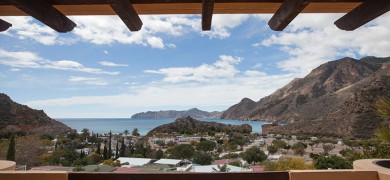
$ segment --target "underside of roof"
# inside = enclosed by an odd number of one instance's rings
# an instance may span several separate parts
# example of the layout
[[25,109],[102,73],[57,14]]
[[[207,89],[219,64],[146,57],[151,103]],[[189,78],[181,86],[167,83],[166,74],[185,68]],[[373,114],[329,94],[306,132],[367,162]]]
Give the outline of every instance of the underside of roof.
[[[0,0],[0,16],[31,16],[59,32],[67,32],[72,30],[77,25],[65,16],[70,15],[118,15],[131,31],[139,31],[142,27],[142,22],[138,15],[165,14],[201,14],[202,18],[202,30],[211,30],[212,14],[274,14],[268,23],[271,29],[277,31],[281,31],[300,13],[347,13],[334,23],[340,29],[349,31],[354,30],[374,19],[384,14],[390,10],[390,0]],[[4,31],[12,26],[12,22],[7,22],[0,19],[0,31]]]

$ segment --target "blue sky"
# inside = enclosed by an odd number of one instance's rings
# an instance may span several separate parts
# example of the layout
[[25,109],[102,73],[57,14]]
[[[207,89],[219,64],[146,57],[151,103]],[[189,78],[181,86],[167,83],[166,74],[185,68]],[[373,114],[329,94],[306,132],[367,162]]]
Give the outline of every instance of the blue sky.
[[282,32],[274,32],[266,25],[271,15],[214,15],[211,32],[201,32],[200,16],[194,15],[141,16],[144,26],[140,32],[130,32],[117,16],[69,16],[78,25],[73,31],[65,34],[56,32],[29,17],[0,17],[14,25],[0,35],[0,91],[7,94],[16,101],[36,109],[42,109],[50,116],[55,118],[74,117],[129,117],[134,113],[152,110],[183,110],[195,107],[206,111],[224,110],[246,97],[256,101],[282,87],[293,79],[302,77],[322,63],[347,56],[357,58],[365,56],[375,56],[384,57],[390,55],[390,14],[387,13],[355,31],[348,32],[337,29],[333,24],[342,14],[301,14]]

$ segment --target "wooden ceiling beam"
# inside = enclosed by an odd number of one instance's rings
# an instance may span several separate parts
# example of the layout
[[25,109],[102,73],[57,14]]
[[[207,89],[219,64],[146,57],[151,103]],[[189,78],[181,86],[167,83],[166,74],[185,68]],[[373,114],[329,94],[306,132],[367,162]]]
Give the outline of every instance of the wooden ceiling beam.
[[12,24],[8,23],[8,22],[1,19],[0,20],[0,32],[6,31],[6,30],[12,26]]
[[76,24],[59,11],[52,5],[50,4],[45,0],[7,0],[19,9],[45,24],[58,32],[68,32],[72,30],[76,27]]
[[334,23],[339,29],[348,31],[352,31],[358,28],[376,18],[384,14],[390,10],[390,0],[366,0],[360,5],[339,19]]
[[280,7],[272,17],[268,23],[271,29],[276,31],[280,31],[284,30],[287,26],[298,14],[302,12],[305,7],[309,4],[310,0],[285,0]]
[[137,31],[141,29],[143,24],[140,18],[132,5],[129,0],[108,0],[109,3],[112,8],[122,20],[129,29],[131,31]]
[[209,31],[211,28],[212,19],[214,7],[214,0],[203,0],[202,5],[202,30],[205,31]]

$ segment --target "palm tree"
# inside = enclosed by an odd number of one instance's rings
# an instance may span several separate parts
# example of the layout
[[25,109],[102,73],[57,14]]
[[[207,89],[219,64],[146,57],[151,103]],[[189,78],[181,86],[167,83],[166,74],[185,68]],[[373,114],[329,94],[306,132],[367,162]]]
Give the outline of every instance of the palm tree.
[[[375,107],[380,115],[386,118],[390,118],[390,101],[389,99],[385,97],[381,97],[376,104]],[[378,128],[375,134],[378,138],[385,142],[390,143],[390,122],[389,124],[382,126]]]

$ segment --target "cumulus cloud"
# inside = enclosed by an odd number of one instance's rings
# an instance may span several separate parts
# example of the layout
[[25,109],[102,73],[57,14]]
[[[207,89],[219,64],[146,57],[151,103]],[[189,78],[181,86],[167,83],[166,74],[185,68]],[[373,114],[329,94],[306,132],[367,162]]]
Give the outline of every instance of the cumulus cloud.
[[[124,44],[130,44],[146,46],[162,49],[166,47],[175,48],[176,45],[164,42],[164,38],[183,36],[188,33],[197,33],[202,36],[213,38],[222,39],[230,37],[230,30],[242,24],[251,15],[213,15],[213,23],[211,31],[205,32],[201,31],[201,21],[199,15],[146,15],[141,17],[143,22],[143,26],[141,30],[136,32],[130,32],[126,26],[118,16],[69,16],[77,25],[67,36],[63,36],[46,26],[36,23],[37,21],[30,17],[0,17],[13,24],[12,28],[0,34],[15,37],[21,39],[31,39],[37,42],[45,45],[66,44],[73,44],[82,41],[100,45],[108,45],[117,43]],[[104,54],[109,54],[105,50]]]
[[230,78],[235,76],[239,72],[235,66],[238,63],[242,61],[242,57],[234,57],[225,55],[221,55],[218,60],[214,64],[208,65],[210,64],[204,64],[197,67],[189,67],[169,68],[165,68],[157,70],[146,70],[143,72],[148,73],[161,74],[165,76],[163,80],[164,82],[177,83],[191,81],[203,82],[207,82],[213,79]]
[[119,64],[112,62],[106,61],[102,61],[98,63],[104,66],[115,67],[126,67],[129,65],[125,64]]
[[93,68],[86,67],[78,62],[70,60],[65,60],[53,61],[45,59],[37,54],[32,52],[26,51],[19,51],[13,52],[0,49],[0,64],[8,66],[12,68],[33,68],[50,69],[65,70],[82,72],[96,74],[101,74],[116,75],[120,72],[113,72],[105,71],[101,69]]
[[79,82],[84,83],[90,85],[94,85],[103,86],[109,84],[100,78],[93,78],[85,77],[75,76],[71,76],[68,80],[71,82]]
[[265,47],[277,46],[291,57],[278,63],[278,67],[283,70],[296,73],[303,75],[307,74],[310,70],[325,62],[333,60],[339,57],[350,56],[348,57],[367,56],[389,56],[390,48],[390,39],[384,37],[390,37],[390,12],[359,28],[354,31],[343,31],[338,29],[333,23],[344,14],[302,14],[295,18],[285,31],[280,33],[271,35],[260,43]]

